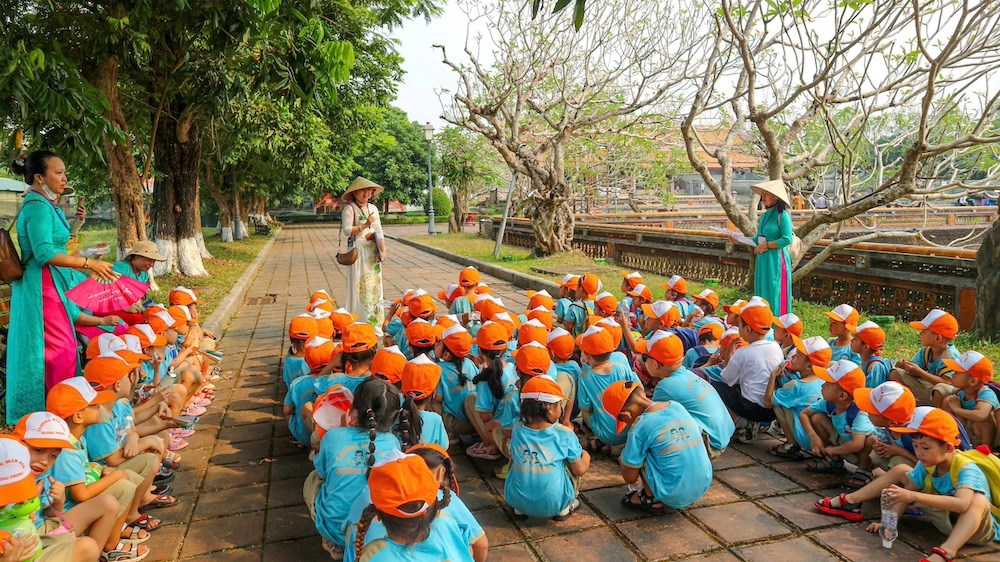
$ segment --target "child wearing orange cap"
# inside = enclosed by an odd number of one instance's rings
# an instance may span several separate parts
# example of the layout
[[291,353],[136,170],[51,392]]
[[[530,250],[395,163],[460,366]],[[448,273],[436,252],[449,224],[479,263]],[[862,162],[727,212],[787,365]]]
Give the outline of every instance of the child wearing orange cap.
[[683,345],[677,335],[664,331],[657,331],[647,340],[640,340],[637,344],[636,352],[640,355],[646,369],[652,378],[658,381],[651,397],[654,402],[674,401],[682,405],[695,418],[704,436],[705,446],[710,459],[718,458],[726,449],[735,431],[735,425],[719,395],[708,382],[698,377],[682,365],[683,355]]
[[458,317],[463,325],[468,323],[472,310],[472,304],[467,295],[471,289],[466,286],[458,284],[451,284],[443,290],[439,292],[438,298],[447,304],[449,313]]
[[710,357],[719,352],[720,339],[724,330],[721,324],[709,322],[703,325],[698,331],[698,345],[686,351],[683,360],[683,366],[688,369],[693,369],[701,367],[707,362]]
[[696,305],[687,298],[687,293],[688,289],[686,280],[679,275],[672,275],[666,283],[660,285],[665,291],[665,300],[675,303],[681,313],[681,318],[686,319],[696,310]]
[[595,305],[594,311],[598,316],[606,318],[609,317],[613,317],[619,306],[618,300],[609,292],[605,291],[597,295],[594,301]]
[[595,300],[596,296],[604,286],[596,274],[587,273],[580,277],[576,288],[575,299],[568,308],[563,318],[564,328],[576,337],[585,330],[587,318],[595,313]]
[[[861,502],[880,498],[884,490],[888,490],[888,501],[895,506],[899,516],[915,503],[925,513],[921,519],[931,522],[938,530],[947,535],[947,539],[920,561],[947,562],[954,559],[966,544],[981,545],[996,541],[1000,535],[1000,523],[992,511],[998,505],[989,481],[978,463],[996,463],[978,451],[958,451],[959,429],[955,418],[938,408],[917,406],[910,421],[903,426],[894,428],[895,432],[912,434],[918,461],[912,468],[906,464],[899,464],[861,489],[851,493],[817,500],[814,505],[822,512],[858,522],[863,518],[860,512]],[[871,522],[866,529],[869,533],[877,533],[881,527],[879,522]]]
[[[172,315],[169,310],[156,312],[148,321],[155,333],[163,335],[166,340],[163,358],[160,368],[160,387],[171,386],[178,384],[182,386],[187,397],[193,398],[203,383],[201,372],[188,361],[194,352],[194,348],[188,347],[183,347],[181,337],[187,331],[187,323],[176,320],[182,315],[186,318],[186,313],[179,309],[175,309]],[[192,404],[179,411],[174,411],[175,417],[180,415],[193,416],[199,416],[206,412],[204,407]]]
[[409,347],[404,352],[411,359],[420,355],[432,353],[435,346],[438,340],[438,330],[437,326],[421,318],[416,318],[405,328],[405,336]]
[[722,320],[715,315],[719,307],[719,298],[717,293],[710,289],[706,289],[692,298],[696,308],[684,318],[684,323],[697,330],[709,323],[716,323],[725,328]]
[[563,277],[560,284],[559,291],[559,298],[555,305],[553,311],[557,321],[561,323],[565,322],[570,313],[569,309],[572,304],[577,298],[576,296],[580,281],[580,276],[568,274]]
[[456,324],[446,329],[435,346],[434,353],[442,370],[440,381],[435,399],[439,404],[444,423],[449,435],[455,437],[474,434],[475,430],[472,425],[465,410],[465,404],[469,397],[475,393],[475,386],[472,382],[479,373],[479,369],[470,357],[472,346],[472,336],[463,326]]
[[905,463],[912,466],[917,462],[911,437],[907,434],[897,434],[892,429],[896,426],[904,425],[911,419],[916,407],[915,398],[910,390],[896,382],[890,381],[873,388],[865,388],[854,390],[855,402],[859,409],[869,414],[870,419],[876,430],[875,434],[868,438],[872,448],[870,456],[874,465],[873,474],[878,477],[897,465]]
[[[545,376],[552,378],[554,371],[547,348],[537,342],[532,341],[516,350],[514,356],[514,364],[518,379],[518,388],[523,387],[533,378]],[[516,427],[520,418],[520,402],[519,390],[513,398],[517,403],[517,417],[515,422],[509,425],[504,425],[498,422],[492,424],[492,438],[497,447],[508,459],[512,459],[509,447],[514,427]],[[499,479],[506,479],[513,462],[509,462],[494,472]]]
[[960,354],[956,347],[951,343],[958,333],[958,322],[952,315],[941,309],[933,309],[920,321],[909,322],[910,327],[919,330],[919,339],[922,347],[911,360],[901,359],[897,361],[889,379],[902,383],[914,393],[918,404],[925,405],[933,403],[932,392],[934,385],[951,382],[952,371],[943,361],[956,359]]
[[560,386],[553,380],[543,375],[527,380],[521,389],[521,422],[514,427],[510,444],[511,466],[504,487],[504,498],[518,520],[532,517],[551,518],[555,521],[565,521],[579,508],[578,481],[589,469],[590,457],[581,447],[572,427],[561,424],[566,398]]
[[860,364],[866,375],[866,387],[874,388],[889,380],[890,375],[893,365],[891,361],[879,355],[886,338],[884,330],[874,322],[867,321],[858,325],[847,325],[847,329],[855,334],[851,342],[851,348],[861,359]]
[[832,337],[828,341],[833,354],[833,362],[842,359],[847,359],[857,364],[861,364],[861,357],[853,351],[851,344],[853,336],[849,326],[857,326],[859,322],[859,313],[855,308],[847,304],[842,304],[823,314],[829,318],[829,330]]
[[509,332],[502,325],[488,320],[480,328],[476,335],[480,372],[473,380],[477,391],[466,399],[465,407],[467,416],[480,437],[481,441],[470,446],[466,452],[470,456],[487,460],[498,460],[502,455],[498,445],[493,438],[493,429],[497,427],[513,427],[519,416],[519,404],[517,400],[518,378],[514,364],[505,362],[504,358],[508,352]]
[[774,327],[773,338],[782,348],[787,359],[791,351],[795,348],[792,336],[802,339],[803,333],[803,324],[800,318],[792,312],[784,315],[774,318],[773,323]]
[[555,305],[555,301],[547,291],[543,289],[540,291],[528,291],[527,294],[529,301],[527,308],[528,311],[541,307],[550,311],[554,309]]
[[731,327],[724,331],[720,338],[719,351],[711,356],[702,367],[693,369],[694,373],[710,382],[715,381],[721,381],[721,374],[723,369],[728,363],[734,352],[745,344],[740,335],[739,329],[735,327]]
[[407,362],[406,356],[399,350],[398,346],[389,346],[376,351],[369,368],[373,377],[379,378],[399,388],[401,384],[402,372]]
[[404,401],[399,411],[399,426],[400,440],[404,448],[421,443],[434,443],[445,449],[449,446],[449,439],[441,416],[437,413],[426,409],[435,397],[441,376],[441,367],[425,355],[421,354],[408,362],[404,368],[402,375],[402,393]]
[[951,414],[964,425],[971,436],[973,446],[985,445],[994,447],[997,430],[995,414],[1000,408],[1000,402],[995,392],[986,384],[993,380],[994,368],[990,359],[975,351],[970,350],[953,360],[947,359],[943,361],[952,372],[952,385],[944,384],[936,385],[933,393],[935,400],[940,402],[940,408]]
[[318,325],[314,317],[308,314],[301,314],[291,319],[288,333],[290,344],[288,355],[282,359],[282,378],[288,390],[291,386],[293,381],[301,376],[308,375],[311,371],[304,357],[304,348],[306,343],[318,334]]
[[327,381],[328,377],[322,373],[332,362],[336,347],[330,339],[316,335],[306,342],[303,348],[303,357],[307,364],[309,371],[306,375],[295,379],[284,396],[282,410],[288,421],[291,442],[301,450],[305,450],[310,442],[312,428],[305,418],[312,413],[312,404],[319,394],[333,386],[333,383],[323,385],[323,391],[319,390],[319,384],[321,380]]
[[[575,354],[577,350],[575,341],[571,334],[562,328],[554,328],[547,338],[546,345],[549,350],[553,366],[557,372],[556,380],[571,381],[574,391],[578,383],[582,370],[578,358]],[[564,425],[571,426],[570,420],[579,414],[579,404],[574,395],[574,400],[569,400],[564,409]]]
[[872,480],[871,444],[867,438],[876,432],[867,413],[860,410],[854,402],[854,391],[865,386],[864,373],[856,363],[843,359],[832,363],[828,368],[813,367],[816,376],[824,381],[820,398],[798,415],[808,437],[812,453],[818,458],[807,463],[806,469],[811,472],[838,474],[844,472],[844,459],[859,467],[847,484],[853,488],[860,488]]
[[[811,449],[809,438],[799,418],[800,413],[815,402],[821,395],[824,382],[815,375],[814,368],[826,368],[829,364],[832,353],[828,344],[823,338],[818,336],[802,339],[791,333],[792,346],[796,351],[786,363],[773,371],[764,394],[764,406],[773,409],[777,421],[786,439],[785,443],[772,446],[769,450],[772,455],[793,460],[803,460],[807,457],[806,451]],[[782,383],[786,373],[794,375]]]
[[[378,337],[372,325],[365,322],[355,322],[344,328],[339,348],[339,358],[335,356],[331,362],[321,372],[315,386],[318,393],[321,394],[338,383],[353,393],[359,385],[371,375],[370,367],[375,354],[378,341]],[[336,365],[340,366],[342,372],[333,372]]]
[[[677,402],[654,402],[647,397],[640,384],[630,381],[619,381],[607,387],[601,398],[604,409],[614,418],[616,431],[623,434],[627,428],[627,441],[620,458],[621,473],[630,490],[621,500],[622,505],[649,513],[663,513],[666,507],[680,509],[688,507],[702,497],[711,485],[713,470],[697,421]],[[632,486],[638,483],[638,490]]]
[[[395,345],[402,339],[402,333],[406,323],[411,319],[408,310],[408,304],[409,300],[416,291],[413,289],[406,289],[400,299],[393,301],[381,326],[384,336],[384,345],[388,346]],[[408,318],[404,323],[404,314]]]
[[610,360],[615,347],[612,334],[604,328],[593,326],[579,337],[577,343],[581,351],[582,374],[579,378],[577,391],[579,406],[586,424],[594,434],[594,438],[588,441],[585,448],[592,453],[612,453],[612,447],[623,445],[626,436],[615,430],[614,418],[605,410],[601,401],[602,394],[608,386],[618,381],[632,381],[640,385],[638,376],[630,369]]

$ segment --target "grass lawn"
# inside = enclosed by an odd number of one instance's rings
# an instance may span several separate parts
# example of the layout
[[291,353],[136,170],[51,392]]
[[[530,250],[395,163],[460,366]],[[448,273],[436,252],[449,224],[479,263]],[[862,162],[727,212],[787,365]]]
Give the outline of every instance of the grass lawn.
[[[593,260],[578,251],[545,257],[533,257],[529,249],[508,245],[502,246],[500,261],[493,258],[494,242],[474,234],[456,234],[422,235],[406,237],[418,242],[472,258],[500,265],[509,269],[558,282],[567,273],[579,274],[589,272],[599,275],[606,289],[620,298],[624,295],[621,290],[621,268]],[[883,353],[885,357],[892,359],[912,357],[919,347],[916,331],[903,322],[897,322],[886,329],[887,340]],[[794,304],[795,312],[803,320],[805,336],[819,335],[829,337],[827,317],[822,313],[830,307],[796,299]],[[1000,361],[1000,342],[986,341],[971,334],[961,333],[954,342],[960,351],[974,349],[988,356],[995,361]],[[745,299],[751,297],[751,292],[743,288],[719,286],[713,288],[719,295],[721,304],[727,304],[741,298]],[[641,272],[646,283],[653,291],[655,297],[662,298],[663,290],[658,288],[667,278],[645,272]],[[690,294],[697,294],[707,287],[703,282],[688,279]],[[862,309],[862,321],[866,317]]]

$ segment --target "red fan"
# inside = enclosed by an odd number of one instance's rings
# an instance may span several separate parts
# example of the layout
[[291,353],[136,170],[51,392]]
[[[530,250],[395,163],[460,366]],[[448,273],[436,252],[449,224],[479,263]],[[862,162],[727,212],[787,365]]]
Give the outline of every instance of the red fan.
[[95,277],[87,279],[66,292],[68,298],[83,309],[88,310],[97,315],[102,315],[126,309],[142,299],[148,290],[150,285],[123,275],[115,281],[109,281]]

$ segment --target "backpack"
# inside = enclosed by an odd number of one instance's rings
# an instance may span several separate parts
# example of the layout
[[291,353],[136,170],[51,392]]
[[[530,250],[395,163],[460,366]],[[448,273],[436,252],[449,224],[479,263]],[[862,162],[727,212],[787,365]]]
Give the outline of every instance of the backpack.
[[681,339],[685,353],[689,350],[698,346],[698,336],[696,331],[690,328],[680,327],[674,327],[665,331],[673,333]]
[[[1000,457],[990,453],[988,447],[983,446],[979,448],[957,452],[951,465],[950,474],[953,486],[957,486],[959,473],[966,464],[971,462],[977,465],[985,475],[989,487],[991,498],[990,510],[993,517],[1000,518]],[[929,470],[925,477],[923,489],[924,493],[933,493],[931,473]]]
[[698,345],[693,348],[698,354],[698,358],[693,362],[692,368],[698,368],[704,365],[708,360],[711,357],[712,353],[708,351],[706,347],[702,345]]
[[[860,410],[856,404],[852,402],[846,412],[846,425],[849,431],[860,411]],[[828,415],[833,416],[837,406],[833,403],[828,401],[826,404],[826,411]]]

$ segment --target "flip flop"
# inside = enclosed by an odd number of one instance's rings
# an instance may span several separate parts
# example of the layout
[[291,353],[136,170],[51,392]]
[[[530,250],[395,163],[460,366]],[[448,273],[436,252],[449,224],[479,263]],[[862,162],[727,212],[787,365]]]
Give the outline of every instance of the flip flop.
[[149,532],[157,529],[163,524],[162,520],[157,519],[146,514],[141,514],[137,520],[131,523],[131,525],[140,528]]
[[172,507],[178,503],[177,498],[165,495],[159,495],[150,503],[143,507],[146,509],[156,509]]

